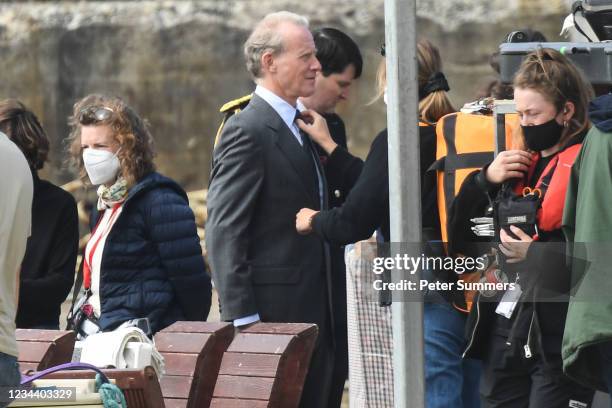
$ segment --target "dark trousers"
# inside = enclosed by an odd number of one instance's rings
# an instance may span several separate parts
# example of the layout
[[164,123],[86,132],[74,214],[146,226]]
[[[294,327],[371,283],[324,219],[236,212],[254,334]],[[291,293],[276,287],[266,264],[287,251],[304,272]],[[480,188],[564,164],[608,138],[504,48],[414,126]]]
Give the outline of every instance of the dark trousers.
[[506,337],[492,334],[485,360],[483,362],[481,383],[480,388],[482,408],[589,408],[594,395],[594,391],[581,386],[563,375],[561,358],[559,354],[546,356],[546,361],[537,354],[527,360],[522,353],[522,344],[506,346]]
[[322,408],[326,407],[329,396],[332,379],[332,375],[334,363],[334,349],[331,328],[328,322],[319,326],[319,333],[316,346],[313,352],[305,382],[300,403],[300,408]]

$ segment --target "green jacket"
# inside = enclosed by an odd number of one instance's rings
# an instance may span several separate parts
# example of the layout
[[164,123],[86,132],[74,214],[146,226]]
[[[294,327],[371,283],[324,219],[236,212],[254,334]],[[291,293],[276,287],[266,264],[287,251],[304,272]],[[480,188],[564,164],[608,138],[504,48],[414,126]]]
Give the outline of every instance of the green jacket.
[[573,166],[567,191],[563,220],[563,229],[568,242],[573,242],[572,265],[572,277],[573,289],[568,311],[562,347],[564,370],[569,377],[587,386],[608,392],[601,376],[600,359],[596,345],[603,342],[612,341],[612,133],[605,133],[593,126],[586,137],[581,150]]

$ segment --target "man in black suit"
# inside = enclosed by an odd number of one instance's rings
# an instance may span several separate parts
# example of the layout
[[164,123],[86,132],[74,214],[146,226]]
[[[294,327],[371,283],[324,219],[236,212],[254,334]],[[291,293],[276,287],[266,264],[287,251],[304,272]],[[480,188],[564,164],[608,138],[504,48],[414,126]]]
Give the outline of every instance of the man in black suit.
[[297,111],[303,109],[297,98],[313,94],[316,74],[321,68],[316,56],[315,46],[306,18],[287,12],[268,14],[254,29],[244,47],[247,66],[257,85],[252,99],[246,108],[228,120],[220,136],[213,154],[213,164],[208,195],[208,217],[206,225],[206,241],[213,277],[220,296],[221,318],[240,328],[260,320],[270,322],[300,322],[317,323],[319,335],[302,395],[301,407],[326,407],[333,364],[333,326],[329,258],[329,248],[316,235],[302,236],[295,231],[295,214],[303,207],[327,209],[326,180],[310,138],[300,132],[295,120]]

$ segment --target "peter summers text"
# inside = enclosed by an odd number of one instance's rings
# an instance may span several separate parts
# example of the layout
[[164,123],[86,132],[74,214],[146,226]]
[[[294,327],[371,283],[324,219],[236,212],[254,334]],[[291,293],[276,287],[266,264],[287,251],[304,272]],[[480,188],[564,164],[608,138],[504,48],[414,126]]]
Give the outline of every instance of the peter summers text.
[[459,280],[455,282],[432,282],[422,279],[417,282],[403,279],[398,282],[385,282],[381,279],[373,280],[373,288],[377,291],[385,290],[394,291],[410,291],[425,290],[438,291],[465,290],[470,291],[474,290],[479,291],[488,291],[497,290],[499,291],[514,290],[516,284],[513,282],[467,282],[463,280]]

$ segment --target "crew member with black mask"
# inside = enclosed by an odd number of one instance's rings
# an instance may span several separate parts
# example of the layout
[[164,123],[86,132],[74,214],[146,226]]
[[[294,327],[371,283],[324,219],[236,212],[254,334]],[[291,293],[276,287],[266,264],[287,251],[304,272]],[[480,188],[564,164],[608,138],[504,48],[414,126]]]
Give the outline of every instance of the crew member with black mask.
[[[569,60],[555,50],[539,49],[526,57],[514,79],[514,97],[522,131],[514,141],[512,150],[501,152],[493,162],[467,177],[449,212],[449,246],[454,255],[479,256],[482,246],[476,245],[486,239],[476,237],[471,230],[471,219],[483,216],[487,207],[493,204],[499,242],[495,243],[501,272],[485,274],[490,280],[506,281],[516,285],[515,291],[498,290],[493,294],[484,291],[478,294],[467,325],[468,345],[464,356],[481,359],[483,363],[480,389],[482,407],[589,407],[594,392],[584,388],[565,377],[562,370],[561,345],[567,309],[567,295],[570,289],[570,272],[565,263],[565,240],[560,228],[570,171],[589,126],[587,107],[592,90]],[[520,210],[514,215],[507,215],[520,206]],[[535,221],[530,223],[530,213]]]

